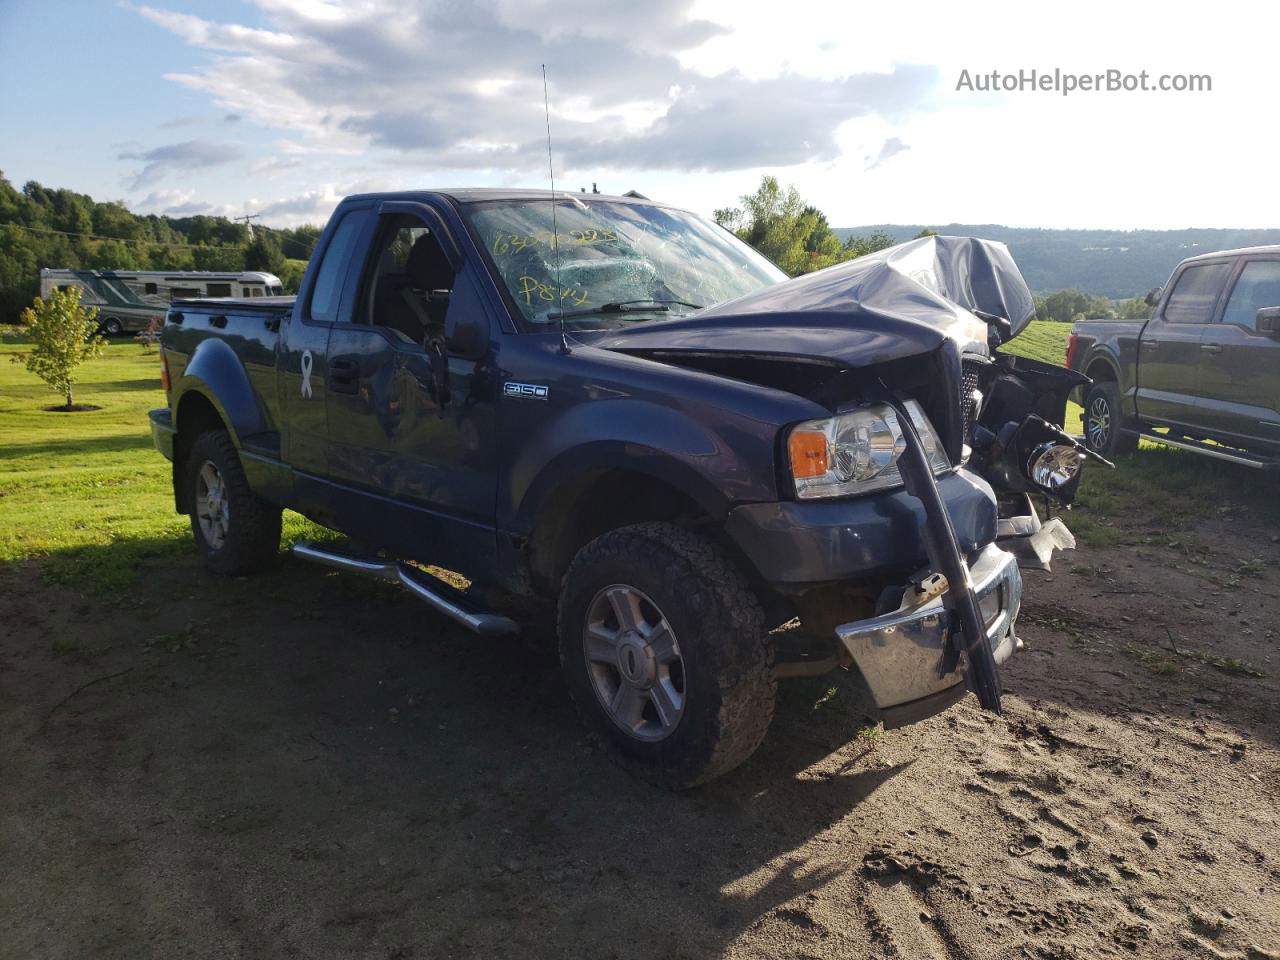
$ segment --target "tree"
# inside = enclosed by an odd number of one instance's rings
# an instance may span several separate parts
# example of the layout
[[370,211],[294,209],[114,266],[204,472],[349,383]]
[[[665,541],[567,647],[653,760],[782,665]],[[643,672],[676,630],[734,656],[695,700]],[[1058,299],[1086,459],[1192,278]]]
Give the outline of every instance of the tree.
[[106,342],[97,332],[97,309],[80,307],[80,288],[72,287],[65,290],[54,290],[48,300],[37,298],[22,314],[22,321],[27,327],[33,347],[29,352],[12,356],[13,362],[24,362],[27,369],[41,378],[53,389],[65,396],[65,410],[74,410],[73,386],[77,380],[77,369],[85,360],[100,355]]
[[1067,289],[1053,292],[1039,301],[1036,306],[1036,313],[1043,319],[1069,323],[1077,316],[1087,312],[1091,303],[1088,295],[1077,289]]
[[253,239],[245,249],[244,261],[246,270],[263,271],[279,275],[284,266],[285,260],[280,244],[271,232],[265,229],[257,229]]
[[843,248],[844,254],[841,259],[851,259],[867,255],[895,245],[894,238],[881,231],[877,231],[867,236],[850,235],[846,238]]
[[817,225],[818,212],[813,207],[807,207],[794,186],[783,189],[776,177],[764,176],[756,192],[739,198],[743,208],[728,208],[716,211],[717,221],[729,228],[740,238],[754,247],[788,273],[794,275],[805,271],[811,259],[805,243]]
[[307,260],[291,259],[285,259],[283,268],[276,274],[282,282],[283,291],[287,294],[296,294],[300,287],[301,281],[307,266]]
[[914,235],[912,239],[920,239],[933,236],[939,236],[938,232],[928,227],[924,227],[915,235]]
[[775,177],[763,176],[757,192],[740,197],[741,207],[716,209],[713,216],[717,222],[768,257],[789,274],[796,275],[810,272],[893,245],[894,240],[881,232],[868,237],[849,236],[842,244],[823,213],[803,200],[794,186],[783,189]]

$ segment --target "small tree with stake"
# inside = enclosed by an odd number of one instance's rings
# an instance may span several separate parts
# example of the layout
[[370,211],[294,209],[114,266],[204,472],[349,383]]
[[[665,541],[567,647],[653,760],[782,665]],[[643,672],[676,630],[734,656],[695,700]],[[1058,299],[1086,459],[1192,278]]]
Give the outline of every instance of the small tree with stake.
[[106,341],[97,333],[97,309],[80,307],[80,288],[72,287],[65,290],[54,290],[48,300],[37,297],[31,306],[23,310],[21,318],[34,347],[28,352],[12,356],[13,362],[24,362],[27,369],[41,378],[53,389],[65,397],[65,410],[74,411],[73,387],[77,379],[77,368],[86,360],[101,354]]

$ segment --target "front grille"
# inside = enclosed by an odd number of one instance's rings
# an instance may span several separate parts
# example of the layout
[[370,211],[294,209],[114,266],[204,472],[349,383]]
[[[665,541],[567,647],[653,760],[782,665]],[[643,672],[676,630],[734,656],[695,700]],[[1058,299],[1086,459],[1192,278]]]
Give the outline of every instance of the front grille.
[[979,361],[965,359],[962,363],[961,392],[960,399],[963,421],[963,435],[965,443],[970,443],[972,439],[972,430],[979,410],[980,392],[979,394],[980,374],[983,364]]

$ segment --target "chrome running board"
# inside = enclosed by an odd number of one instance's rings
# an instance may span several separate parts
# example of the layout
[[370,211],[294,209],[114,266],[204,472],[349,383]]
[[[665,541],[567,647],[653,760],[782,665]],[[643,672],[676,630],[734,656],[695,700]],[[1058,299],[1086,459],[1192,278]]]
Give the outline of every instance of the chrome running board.
[[479,635],[489,637],[512,635],[519,632],[518,624],[506,616],[490,612],[476,612],[467,608],[463,595],[454,588],[425,572],[395,561],[359,558],[320,548],[309,542],[298,542],[291,547],[291,553],[299,558],[343,571],[402,584],[413,594],[440,613]]

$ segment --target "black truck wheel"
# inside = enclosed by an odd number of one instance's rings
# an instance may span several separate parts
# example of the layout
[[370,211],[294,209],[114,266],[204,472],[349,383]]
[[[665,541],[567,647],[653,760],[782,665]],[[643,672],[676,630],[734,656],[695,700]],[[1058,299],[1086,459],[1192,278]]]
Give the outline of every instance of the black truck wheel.
[[618,760],[643,779],[675,789],[691,787],[721,775],[747,759],[762,742],[773,716],[776,690],[772,652],[760,604],[743,576],[714,544],[699,535],[669,523],[645,523],[606,533],[580,550],[563,579],[558,610],[560,658],[567,686],[587,726]]
[[110,316],[101,322],[100,329],[108,336],[118,336],[123,332],[124,328],[122,322],[114,316]]
[[1110,381],[1100,381],[1094,383],[1086,393],[1084,409],[1085,440],[1088,447],[1104,457],[1133,452],[1138,448],[1138,438],[1133,425],[1122,413],[1117,383]]
[[225,430],[202,432],[192,444],[186,462],[191,524],[197,547],[207,568],[221,575],[240,575],[256,572],[270,563],[278,552],[281,533],[281,508],[256,496],[250,489],[233,442]]

